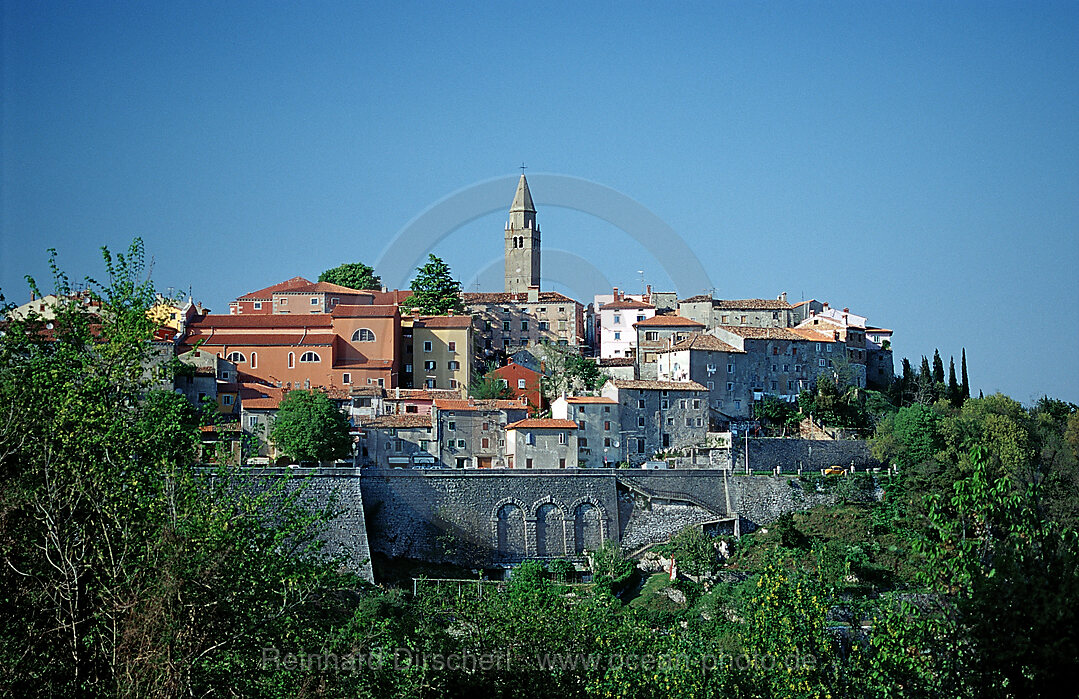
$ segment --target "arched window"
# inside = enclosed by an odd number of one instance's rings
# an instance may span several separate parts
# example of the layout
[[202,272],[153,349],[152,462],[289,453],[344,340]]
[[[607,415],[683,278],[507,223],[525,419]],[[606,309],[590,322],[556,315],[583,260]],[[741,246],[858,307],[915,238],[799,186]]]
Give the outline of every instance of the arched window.
[[252,350],[250,360],[250,365],[252,369],[257,368],[257,353]]
[[231,352],[224,358],[228,361],[235,363],[242,363],[246,362],[245,355],[239,352]]
[[295,354],[292,352],[288,352],[288,368],[294,368],[295,362]]
[[352,337],[352,342],[376,342],[375,334],[370,329],[364,328],[360,328],[355,331]]
[[309,351],[303,353],[300,358],[300,363],[315,363],[320,362],[320,358],[318,354],[314,352]]

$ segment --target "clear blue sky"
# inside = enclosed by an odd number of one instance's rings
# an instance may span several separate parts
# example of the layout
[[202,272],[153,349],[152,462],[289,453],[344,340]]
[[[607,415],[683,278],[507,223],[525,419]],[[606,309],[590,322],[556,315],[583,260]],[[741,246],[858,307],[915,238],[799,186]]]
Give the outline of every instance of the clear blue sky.
[[[405,223],[445,196],[480,181],[514,174],[522,160],[536,173],[561,173],[608,185],[644,205],[677,231],[702,261],[720,297],[812,297],[847,307],[894,331],[897,357],[967,352],[974,391],[1002,391],[1024,401],[1045,393],[1079,403],[1079,3],[627,3],[497,3],[465,9],[457,3],[103,3],[3,2],[0,288],[11,301],[29,298],[23,274],[47,278],[46,247],[58,247],[62,264],[73,277],[100,273],[99,245],[122,248],[137,234],[145,239],[159,288],[188,289],[214,309],[227,312],[227,300],[297,274],[310,277],[345,260],[374,262]],[[649,253],[617,228],[584,213],[549,206],[539,212],[545,247],[588,259],[604,276],[563,286],[590,293],[610,283],[635,289],[644,278],[662,289],[673,284]],[[501,255],[503,214],[491,214],[464,226],[436,247],[465,282]]]

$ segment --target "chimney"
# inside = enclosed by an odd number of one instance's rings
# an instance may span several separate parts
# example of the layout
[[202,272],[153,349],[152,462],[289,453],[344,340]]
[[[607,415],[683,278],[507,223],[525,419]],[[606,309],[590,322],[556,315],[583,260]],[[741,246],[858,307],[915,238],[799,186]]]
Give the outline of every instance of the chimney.
[[454,312],[451,308],[449,311],[448,309],[448,316],[452,317],[453,315],[454,317]]
[[823,311],[825,311],[829,310],[829,304],[828,302],[824,302],[823,301],[822,306]]
[[652,286],[650,285],[646,285],[646,295],[644,301],[646,303],[651,303],[652,291]]
[[527,299],[529,303],[535,303],[539,301],[539,285],[529,285],[527,289]]
[[618,287],[613,287],[613,301],[616,302],[619,300],[619,294]]
[[475,406],[475,400],[473,397],[469,397],[468,401],[468,405],[471,407]]
[[777,298],[780,302],[786,303],[787,301],[787,294],[786,292],[782,292]]

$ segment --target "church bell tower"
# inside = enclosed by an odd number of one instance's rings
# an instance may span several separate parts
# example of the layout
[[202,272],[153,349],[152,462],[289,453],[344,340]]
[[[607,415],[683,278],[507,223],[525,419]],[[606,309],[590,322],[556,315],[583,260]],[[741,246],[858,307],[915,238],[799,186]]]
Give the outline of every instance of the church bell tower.
[[522,172],[510,210],[510,216],[505,228],[505,291],[526,294],[530,286],[539,287],[540,281],[540,231],[536,222],[536,212],[525,175]]

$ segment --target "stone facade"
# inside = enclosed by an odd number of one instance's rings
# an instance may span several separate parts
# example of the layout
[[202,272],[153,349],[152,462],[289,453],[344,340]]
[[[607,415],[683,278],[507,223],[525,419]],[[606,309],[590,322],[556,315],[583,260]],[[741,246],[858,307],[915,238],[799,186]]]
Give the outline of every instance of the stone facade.
[[770,327],[783,328],[792,326],[792,306],[787,302],[785,292],[776,299],[749,299],[727,300],[715,299],[707,295],[700,295],[679,301],[678,315],[703,323],[709,329],[722,325],[765,328]]
[[610,380],[603,386],[602,395],[619,403],[621,425],[618,442],[618,461],[625,461],[638,466],[660,451],[690,447],[705,443],[708,427],[708,410],[706,388],[702,385],[691,382],[638,381]]
[[360,462],[361,466],[428,468],[434,466],[438,461],[439,447],[433,433],[432,415],[401,414],[378,416],[361,421]]
[[635,358],[636,366],[636,378],[643,380],[655,380],[659,378],[657,363],[660,353],[704,330],[702,323],[675,315],[657,315],[650,319],[635,324],[638,351]]
[[435,400],[432,414],[439,448],[440,462],[444,468],[507,468],[505,425],[527,418],[528,406],[520,401],[498,400],[470,400]]
[[538,419],[534,418],[521,420],[507,425],[505,429],[506,451],[506,463],[508,468],[545,469],[555,469],[576,468],[578,464],[577,424],[571,420],[557,419]]
[[478,351],[490,359],[497,354],[509,355],[523,348],[534,347],[545,342],[560,345],[578,347],[583,344],[584,331],[583,318],[583,305],[558,292],[541,292],[534,290],[527,293],[477,293],[467,292],[462,295],[467,310],[479,320],[476,328]]
[[619,432],[621,428],[620,404],[612,398],[602,397],[567,397],[563,396],[552,402],[552,417],[574,421],[577,425],[578,463],[579,467],[599,467],[607,465],[613,466],[618,460],[619,449],[613,445],[619,441]]
[[533,287],[539,289],[541,253],[540,232],[536,219],[536,212],[525,176],[522,173],[509,213],[510,217],[505,226],[505,292],[523,292]]

